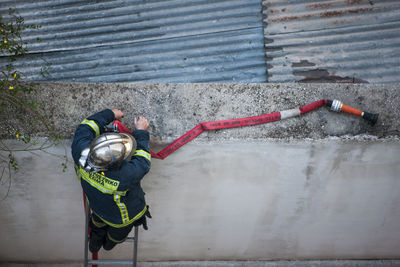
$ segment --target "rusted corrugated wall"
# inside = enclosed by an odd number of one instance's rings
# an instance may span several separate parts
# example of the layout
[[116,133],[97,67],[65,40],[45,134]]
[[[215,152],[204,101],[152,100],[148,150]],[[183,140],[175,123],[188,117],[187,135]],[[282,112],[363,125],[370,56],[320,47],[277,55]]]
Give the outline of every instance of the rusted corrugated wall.
[[263,10],[265,26],[264,30],[268,68],[268,81],[273,82],[291,82],[295,81],[308,82],[359,82],[382,83],[400,82],[400,1],[396,0],[332,0],[318,1],[298,0],[294,1],[282,0],[263,0]]
[[[82,0],[14,1],[0,0],[0,14],[5,15],[10,7],[17,9],[27,23],[39,24],[43,26],[41,30],[29,30],[24,35],[24,39],[29,42],[30,54],[21,61],[15,63],[16,67],[25,73],[25,78],[29,80],[96,82],[267,82],[264,46],[261,0],[125,0]],[[50,63],[50,75],[45,79],[38,75],[40,67]],[[0,67],[4,65],[4,59],[0,59]]]
[[[23,36],[29,43],[30,54],[20,62],[15,63],[16,67],[25,73],[26,80],[97,82],[314,82],[358,82],[385,83],[400,82],[400,0],[322,0],[318,1],[298,0],[111,0],[98,1],[92,0],[25,1],[0,0],[0,14],[5,15],[9,7],[15,7],[27,22],[44,25],[40,31],[29,31]],[[51,65],[50,74],[46,79],[38,74],[45,64]],[[0,56],[0,68],[5,66],[5,58]]]

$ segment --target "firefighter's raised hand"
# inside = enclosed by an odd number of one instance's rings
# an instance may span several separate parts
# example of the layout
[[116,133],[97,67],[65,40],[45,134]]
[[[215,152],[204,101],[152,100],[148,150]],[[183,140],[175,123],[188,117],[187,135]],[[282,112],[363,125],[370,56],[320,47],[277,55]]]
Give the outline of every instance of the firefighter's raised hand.
[[137,116],[139,117],[134,118],[134,125],[137,130],[147,130],[149,126],[149,122],[148,121],[145,117],[141,116]]
[[112,109],[112,110],[114,114],[115,120],[119,120],[124,117],[124,113],[118,109]]

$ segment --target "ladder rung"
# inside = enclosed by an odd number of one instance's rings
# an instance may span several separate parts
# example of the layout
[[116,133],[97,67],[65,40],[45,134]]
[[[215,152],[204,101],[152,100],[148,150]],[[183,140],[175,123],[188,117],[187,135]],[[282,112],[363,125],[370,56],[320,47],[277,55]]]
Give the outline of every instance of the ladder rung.
[[133,237],[129,237],[123,242],[134,242],[135,240],[135,238]]
[[88,260],[88,264],[133,264],[134,262],[135,261],[129,260]]

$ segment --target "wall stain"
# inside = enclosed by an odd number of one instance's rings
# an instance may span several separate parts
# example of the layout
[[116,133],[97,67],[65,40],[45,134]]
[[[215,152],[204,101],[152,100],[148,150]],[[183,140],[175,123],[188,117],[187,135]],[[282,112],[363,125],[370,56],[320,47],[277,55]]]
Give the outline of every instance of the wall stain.
[[307,60],[302,60],[298,62],[293,62],[292,65],[293,68],[302,67],[311,67],[316,65],[315,63],[311,62],[310,62]]
[[309,159],[308,164],[305,170],[306,180],[306,186],[308,186],[308,184],[311,178],[315,171],[315,166],[314,168],[315,162],[315,145],[313,144],[312,143],[309,154]]
[[[328,70],[320,68],[315,68],[317,69],[305,70],[293,70],[293,75],[298,76],[300,76],[305,77],[297,82],[304,83],[320,82],[341,83],[368,83],[368,81],[363,80],[359,78],[353,77],[347,77],[349,76],[343,77],[339,76],[330,74]],[[292,66],[294,68],[299,67],[300,64],[306,64],[304,60],[303,63],[293,63]]]
[[366,8],[362,8],[350,9],[343,10],[327,11],[319,13],[308,14],[296,16],[289,16],[277,18],[271,18],[270,17],[269,22],[285,22],[298,20],[305,19],[310,19],[316,17],[326,18],[333,17],[343,16],[349,14],[357,14],[370,12],[374,10],[374,8],[370,7]]

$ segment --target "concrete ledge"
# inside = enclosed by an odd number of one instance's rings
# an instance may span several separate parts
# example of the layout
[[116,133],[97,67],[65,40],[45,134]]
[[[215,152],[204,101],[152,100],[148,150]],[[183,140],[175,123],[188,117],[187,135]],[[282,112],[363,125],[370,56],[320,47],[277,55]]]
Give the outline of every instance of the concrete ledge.
[[[72,136],[76,126],[85,117],[105,108],[121,108],[127,115],[123,121],[127,126],[132,127],[133,117],[141,113],[150,119],[152,140],[157,143],[169,143],[201,122],[245,117],[275,112],[298,107],[320,99],[338,99],[350,106],[374,113],[380,113],[379,122],[373,127],[359,117],[331,112],[325,107],[300,117],[256,126],[203,133],[199,138],[204,140],[249,139],[282,138],[320,138],[331,136],[369,134],[379,137],[400,134],[400,93],[398,84],[385,85],[369,84],[138,84],[134,83],[126,84],[47,83],[41,83],[36,98],[44,104],[49,116],[55,123],[58,132],[68,138]],[[40,129],[36,129],[37,133],[41,136]]]

